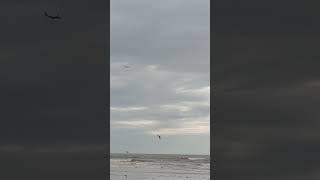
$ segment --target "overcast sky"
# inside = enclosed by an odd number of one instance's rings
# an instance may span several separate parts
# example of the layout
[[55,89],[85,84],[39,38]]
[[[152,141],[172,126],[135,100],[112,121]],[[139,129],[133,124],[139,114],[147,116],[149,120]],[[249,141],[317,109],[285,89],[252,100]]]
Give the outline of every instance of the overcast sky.
[[[139,0],[135,1],[127,0],[113,0],[111,4],[111,87],[111,152],[156,153],[176,153],[199,154],[209,154],[210,134],[210,81],[210,61],[209,42],[210,44],[209,0]],[[163,137],[160,142],[155,135],[159,134]],[[124,64],[131,68],[123,68]]]

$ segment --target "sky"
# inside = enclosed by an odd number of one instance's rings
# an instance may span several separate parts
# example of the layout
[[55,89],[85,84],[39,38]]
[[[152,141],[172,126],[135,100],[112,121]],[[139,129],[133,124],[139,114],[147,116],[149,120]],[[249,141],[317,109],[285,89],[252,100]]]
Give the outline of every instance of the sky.
[[[134,153],[163,154],[209,154],[210,136],[210,37],[210,0],[139,0],[135,1],[125,0],[116,0],[111,2],[111,27],[110,86],[111,110],[110,132],[111,140],[110,144],[112,153],[123,153],[127,151]],[[161,135],[162,139],[158,141],[157,134]],[[130,68],[125,68],[126,64]]]
[[[71,0],[66,1],[50,0],[11,1],[3,0],[0,7],[0,23],[1,29],[0,40],[0,112],[0,179],[66,179],[70,180],[93,179],[102,179],[104,170],[104,158],[106,135],[106,131],[103,125],[105,118],[104,106],[106,102],[106,81],[105,72],[108,27],[107,22],[108,14],[107,1]],[[45,10],[51,15],[55,15],[59,11],[63,20],[51,22],[43,15]]]
[[214,145],[214,154],[216,161],[216,178],[227,180],[295,180],[302,179],[306,180],[319,179],[320,159],[319,153],[320,147],[319,119],[320,95],[319,51],[320,33],[320,4],[315,1],[262,1],[246,0],[242,1],[232,0],[216,0],[211,11],[213,16],[213,42],[212,46],[213,50],[212,87],[215,92],[212,105],[216,112],[212,117],[216,124],[213,141]]

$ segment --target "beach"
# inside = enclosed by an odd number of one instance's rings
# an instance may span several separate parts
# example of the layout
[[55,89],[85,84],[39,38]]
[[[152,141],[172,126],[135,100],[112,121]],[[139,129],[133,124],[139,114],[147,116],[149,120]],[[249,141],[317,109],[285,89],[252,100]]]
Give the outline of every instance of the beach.
[[210,156],[206,155],[180,155],[140,154],[111,154],[110,159],[110,171],[111,180],[180,180],[184,179],[201,180],[210,180]]

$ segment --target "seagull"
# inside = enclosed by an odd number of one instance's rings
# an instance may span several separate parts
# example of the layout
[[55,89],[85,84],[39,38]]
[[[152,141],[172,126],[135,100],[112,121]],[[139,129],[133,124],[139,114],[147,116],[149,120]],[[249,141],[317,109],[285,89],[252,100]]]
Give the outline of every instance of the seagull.
[[61,15],[60,17],[59,14],[55,16],[48,15],[48,13],[46,12],[44,12],[44,15],[50,19],[62,19]]
[[157,135],[160,141],[161,137],[160,135],[159,135]]

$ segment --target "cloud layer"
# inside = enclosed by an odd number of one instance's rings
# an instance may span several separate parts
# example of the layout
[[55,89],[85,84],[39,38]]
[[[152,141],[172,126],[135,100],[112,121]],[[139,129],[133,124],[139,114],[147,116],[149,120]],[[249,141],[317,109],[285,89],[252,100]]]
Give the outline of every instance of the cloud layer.
[[[115,152],[125,152],[127,147],[129,151],[135,151],[145,153],[168,153],[172,152],[189,153],[209,153],[209,110],[210,106],[209,59],[209,1],[204,0],[198,1],[193,0],[183,1],[179,0],[169,1],[149,1],[143,0],[135,2],[120,0],[112,3],[111,18],[111,150]],[[155,134],[161,134],[164,138],[175,139],[173,142],[187,138],[183,136],[207,137],[200,141],[201,146],[194,148],[190,146],[174,146],[167,144],[155,151],[148,148],[138,150],[138,145],[126,145],[131,141],[138,139],[146,142],[146,146],[154,143],[148,139],[157,140]],[[195,141],[191,139],[183,143],[191,144]],[[120,135],[126,130],[127,136]],[[129,139],[123,137],[131,137]]]

